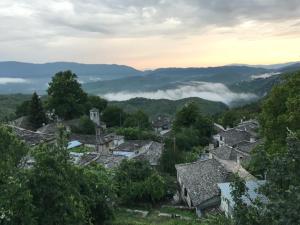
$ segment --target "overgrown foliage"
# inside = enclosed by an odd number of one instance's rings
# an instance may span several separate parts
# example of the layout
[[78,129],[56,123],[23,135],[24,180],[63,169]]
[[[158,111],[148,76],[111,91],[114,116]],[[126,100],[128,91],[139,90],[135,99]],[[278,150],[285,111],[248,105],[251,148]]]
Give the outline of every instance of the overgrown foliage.
[[126,114],[121,108],[114,106],[108,106],[103,112],[102,119],[107,125],[109,127],[120,127],[123,125],[126,118]]
[[267,178],[266,184],[261,191],[269,200],[264,204],[257,202],[253,204],[253,207],[245,207],[242,203],[241,197],[246,191],[244,182],[240,180],[236,180],[233,186],[235,191],[233,194],[236,205],[235,214],[235,220],[236,224],[250,224],[291,225],[300,224],[299,208],[300,178],[300,142],[299,138],[300,124],[300,97],[300,91],[299,87],[300,83],[300,73],[296,72],[287,76],[284,82],[273,88],[270,94],[265,100],[262,107],[262,112],[260,116],[262,134],[265,139],[265,144],[255,149],[249,166],[251,171],[262,178],[265,174]]
[[194,158],[196,160],[201,152],[200,150],[197,155],[196,147],[201,149],[200,145],[201,146],[205,146],[209,144],[210,139],[213,132],[213,127],[211,119],[202,115],[197,105],[193,103],[190,103],[177,112],[173,126],[171,136],[165,139],[164,144],[165,148],[162,154],[160,163],[162,171],[167,172],[173,174],[175,173],[175,164],[187,162],[191,162]]
[[123,160],[120,165],[116,170],[115,179],[117,190],[118,195],[120,198],[122,203],[128,203],[148,201],[154,203],[157,201],[162,199],[166,194],[166,184],[164,179],[153,169],[151,167],[148,161]]
[[63,224],[69,225],[78,224],[100,224],[113,217],[112,203],[115,202],[114,196],[114,188],[111,176],[104,168],[98,165],[92,165],[88,167],[80,168],[76,167],[71,161],[69,157],[69,153],[66,147],[66,137],[61,131],[56,145],[45,145],[39,146],[31,151],[31,155],[35,161],[33,168],[25,168],[25,160],[29,155],[26,146],[17,139],[8,128],[0,126],[0,152],[1,156],[0,167],[0,224],[7,224],[17,225],[38,224],[48,225]]
[[0,126],[0,173],[0,224],[20,225],[37,224],[33,215],[34,213],[35,207],[32,203],[32,194],[28,186],[27,178],[24,175],[24,170],[20,168],[22,162],[28,151],[24,144],[19,141],[12,133],[10,129],[3,126]]
[[138,128],[133,127],[130,127],[126,128],[120,128],[116,129],[116,133],[124,136],[126,140],[149,140],[160,141],[160,138],[152,131],[145,130],[141,130]]
[[265,145],[266,149],[269,154],[273,154],[281,150],[284,151],[284,147],[286,144],[287,131],[291,130],[297,134],[300,138],[300,87],[300,72],[295,72],[297,73],[287,75],[285,81],[281,84],[274,87],[271,92],[267,99],[263,102],[262,111],[260,118],[261,127],[262,127],[261,131],[266,140]]
[[149,119],[148,115],[143,112],[142,110],[139,110],[130,114],[127,114],[126,118],[124,122],[124,127],[132,127],[137,128],[141,130],[146,130],[151,128],[150,120]]
[[34,92],[32,96],[32,98],[29,104],[29,110],[28,115],[29,121],[34,129],[36,129],[40,127],[47,122],[47,121],[44,109],[42,103],[42,102],[37,94]]
[[93,121],[91,121],[89,117],[85,115],[83,116],[81,116],[77,125],[75,125],[71,126],[71,128],[72,132],[80,134],[88,134],[92,135],[95,134],[95,125]]

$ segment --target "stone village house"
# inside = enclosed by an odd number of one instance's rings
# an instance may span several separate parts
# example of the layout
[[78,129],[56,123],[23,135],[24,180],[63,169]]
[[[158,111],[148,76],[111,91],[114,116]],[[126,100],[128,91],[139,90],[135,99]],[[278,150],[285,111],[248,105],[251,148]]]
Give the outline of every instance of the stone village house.
[[[247,181],[256,180],[256,178],[247,172],[241,165],[241,161],[249,159],[251,150],[260,143],[260,140],[257,141],[253,139],[257,136],[254,131],[249,132],[250,128],[256,129],[256,125],[258,124],[250,122],[244,122],[238,125],[238,127],[225,130],[224,131],[220,125],[220,132],[213,138],[219,142],[216,149],[212,143],[208,148],[209,151],[208,156],[201,157],[197,162],[175,165],[177,173],[177,180],[180,187],[180,198],[191,208],[195,208],[198,216],[201,216],[207,209],[219,207],[221,202],[219,183],[225,183],[229,181],[230,174],[237,173],[239,176]],[[242,126],[248,126],[246,129]]]

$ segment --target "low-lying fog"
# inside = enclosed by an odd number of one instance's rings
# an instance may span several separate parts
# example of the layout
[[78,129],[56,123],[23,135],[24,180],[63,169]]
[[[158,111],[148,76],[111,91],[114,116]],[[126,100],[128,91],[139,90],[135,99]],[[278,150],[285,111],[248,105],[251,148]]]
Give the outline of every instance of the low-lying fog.
[[0,77],[0,84],[12,84],[25,83],[29,83],[29,81],[25,79],[21,78],[16,78],[4,77]]
[[193,97],[197,97],[208,100],[222,102],[228,105],[230,105],[232,102],[246,100],[251,100],[257,97],[257,96],[251,93],[235,93],[228,89],[228,87],[223,84],[219,83],[199,82],[193,82],[188,84],[179,86],[177,88],[164,90],[160,90],[149,92],[124,92],[108,93],[104,95],[105,98],[112,101],[123,101],[138,97],[153,99],[162,99],[177,100],[185,98]]

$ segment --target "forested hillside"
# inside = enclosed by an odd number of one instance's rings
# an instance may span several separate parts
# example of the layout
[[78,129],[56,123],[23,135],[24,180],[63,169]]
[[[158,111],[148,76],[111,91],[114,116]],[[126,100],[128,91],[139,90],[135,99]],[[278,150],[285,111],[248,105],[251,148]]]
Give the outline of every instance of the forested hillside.
[[31,96],[29,95],[17,94],[14,94],[10,95],[0,95],[0,121],[6,120],[12,118],[16,117],[15,113],[17,106],[21,105],[23,102],[29,100]]
[[215,102],[206,100],[199,98],[190,98],[173,101],[171,100],[161,99],[157,100],[141,98],[136,98],[127,101],[115,102],[111,102],[108,104],[117,106],[128,112],[134,112],[132,111],[142,110],[146,113],[152,118],[158,115],[165,114],[165,115],[174,116],[176,112],[180,109],[185,105],[191,102],[193,102],[197,104],[201,112],[206,115],[213,115],[224,111],[229,108],[224,104],[220,102]]

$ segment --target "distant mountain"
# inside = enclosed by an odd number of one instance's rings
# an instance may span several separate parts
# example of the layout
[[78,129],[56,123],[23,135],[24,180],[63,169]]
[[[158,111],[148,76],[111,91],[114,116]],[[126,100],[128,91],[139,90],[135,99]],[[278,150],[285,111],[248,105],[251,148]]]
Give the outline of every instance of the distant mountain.
[[9,62],[0,62],[0,94],[11,93],[31,93],[34,91],[44,94],[48,84],[54,74],[60,71],[71,70],[77,74],[78,78],[81,83],[92,82],[102,80],[111,80],[132,77],[142,75],[142,72],[131,67],[120,65],[94,64],[84,64],[68,62],[60,62],[39,64],[16,62],[11,61]]
[[228,86],[231,91],[238,92],[242,92],[253,93],[257,95],[258,97],[262,97],[264,96],[270,92],[274,85],[278,84],[282,81],[285,76],[289,76],[289,74],[294,72],[296,71],[300,71],[300,63],[294,63],[296,64],[289,65],[280,69],[277,73],[262,74],[261,77],[257,75],[257,78],[245,81],[235,83]]
[[233,84],[229,86],[229,88],[231,91],[238,92],[244,92],[256,94],[259,97],[263,97],[270,92],[273,86],[281,82],[283,75],[284,74],[280,74],[265,78],[260,78],[254,79],[250,81],[244,81]]
[[123,108],[126,112],[131,112],[139,110],[142,110],[148,114],[152,118],[162,114],[167,115],[173,117],[179,109],[180,109],[186,104],[190,102],[194,102],[198,105],[201,112],[206,115],[213,115],[224,111],[228,109],[226,105],[220,102],[209,101],[199,98],[187,98],[179,100],[174,101],[170,100],[162,99],[157,100],[141,98],[135,98],[127,101],[117,102],[109,102],[110,105],[114,105]]
[[128,77],[138,75],[140,75],[142,72],[128,66],[111,64],[113,65],[103,64],[85,64],[69,62],[58,62],[39,64],[28,63],[9,61],[7,62],[0,62],[0,77],[3,76],[28,78],[33,77],[46,77],[53,76],[56,72],[67,70],[71,70],[79,76],[96,76],[103,79],[107,80]]
[[102,81],[87,83],[84,86],[85,90],[91,93],[98,94],[102,94],[110,92],[119,92],[124,91],[128,92],[143,91],[155,91],[161,89],[173,88],[188,82],[195,81],[199,81],[229,84],[251,79],[251,76],[270,72],[273,70],[266,70],[268,69],[240,66],[223,66],[221,67],[195,68],[164,68],[145,72],[144,76],[123,78],[118,80]]
[[284,67],[279,70],[282,72],[292,72],[300,70],[300,62],[298,63],[292,64],[288,66]]
[[278,70],[282,68],[290,66],[294,64],[300,63],[300,62],[289,62],[285,63],[273,64],[265,65],[257,64],[257,65],[241,64],[231,64],[231,66],[244,66],[253,67],[262,68],[269,69]]

